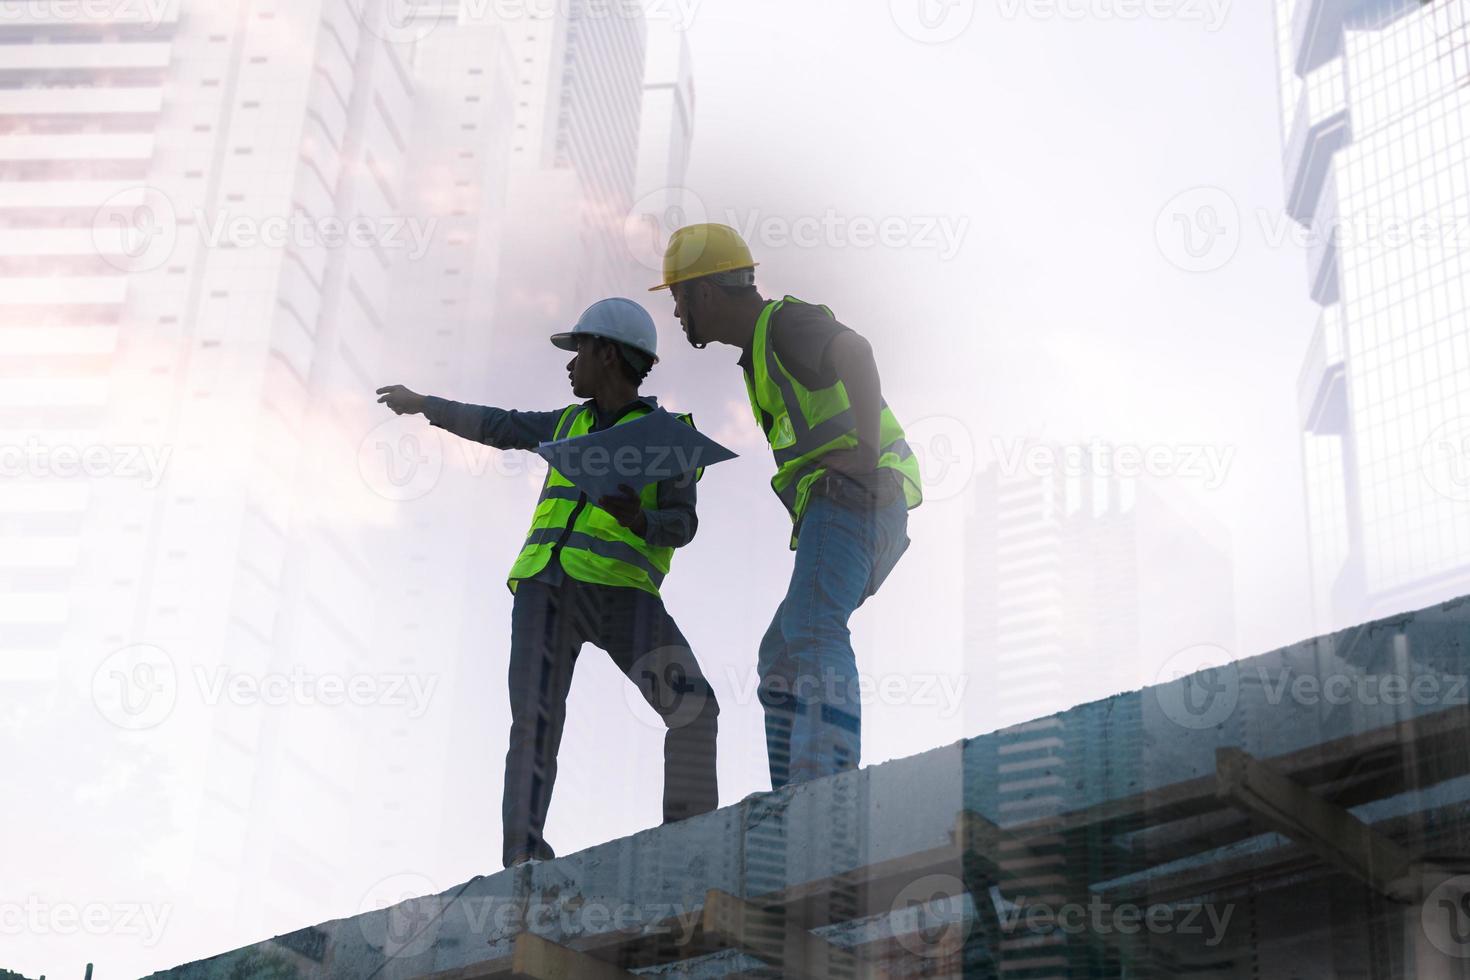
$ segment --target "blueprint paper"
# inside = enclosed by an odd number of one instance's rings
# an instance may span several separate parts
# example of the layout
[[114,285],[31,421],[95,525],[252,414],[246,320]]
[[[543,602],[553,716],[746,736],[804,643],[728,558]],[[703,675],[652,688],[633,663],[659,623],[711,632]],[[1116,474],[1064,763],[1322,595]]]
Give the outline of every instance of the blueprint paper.
[[535,451],[594,502],[605,496],[618,496],[620,485],[627,485],[638,491],[648,484],[678,477],[697,469],[735,458],[737,454],[712,440],[664,409],[660,408],[636,420],[582,436],[542,443]]

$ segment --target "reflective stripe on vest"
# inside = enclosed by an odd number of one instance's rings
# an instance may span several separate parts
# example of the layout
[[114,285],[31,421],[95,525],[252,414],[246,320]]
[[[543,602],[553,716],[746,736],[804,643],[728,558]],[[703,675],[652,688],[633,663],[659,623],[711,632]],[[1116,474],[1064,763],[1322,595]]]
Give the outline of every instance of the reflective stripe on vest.
[[[771,486],[798,524],[805,509],[810,485],[826,469],[818,462],[826,453],[858,446],[856,417],[841,381],[819,391],[806,389],[784,369],[769,339],[770,323],[777,311],[788,302],[803,302],[791,297],[768,303],[758,319],[752,345],[750,375],[746,377],[747,389],[757,421],[765,431],[778,469]],[[902,479],[907,504],[911,510],[923,501],[918,463],[897,419],[885,400],[881,403],[881,445],[878,467],[894,469]],[[831,310],[823,306],[819,307],[831,317]]]
[[[563,571],[574,579],[595,584],[638,588],[656,595],[669,569],[674,548],[651,546],[591,501],[553,466],[548,471],[527,537],[507,582],[513,593],[519,581],[536,576],[558,555]],[[591,432],[597,415],[591,406],[575,405],[565,410],[555,429],[554,439],[572,438]],[[639,494],[644,509],[657,508],[657,482],[644,487]],[[652,409],[640,404],[615,422],[622,425],[648,414]],[[684,415],[678,418],[693,426],[692,417]]]

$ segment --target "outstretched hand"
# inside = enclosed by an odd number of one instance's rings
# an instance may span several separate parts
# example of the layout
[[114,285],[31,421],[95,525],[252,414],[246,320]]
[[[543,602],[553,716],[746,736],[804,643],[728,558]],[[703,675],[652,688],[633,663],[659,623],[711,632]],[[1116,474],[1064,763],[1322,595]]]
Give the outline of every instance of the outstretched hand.
[[426,396],[417,393],[401,385],[391,385],[377,389],[377,394],[381,396],[378,400],[380,404],[385,404],[398,415],[407,414],[417,414],[423,411]]
[[619,485],[620,495],[605,495],[598,500],[597,506],[611,514],[619,523],[641,537],[647,533],[647,519],[637,492],[628,484]]

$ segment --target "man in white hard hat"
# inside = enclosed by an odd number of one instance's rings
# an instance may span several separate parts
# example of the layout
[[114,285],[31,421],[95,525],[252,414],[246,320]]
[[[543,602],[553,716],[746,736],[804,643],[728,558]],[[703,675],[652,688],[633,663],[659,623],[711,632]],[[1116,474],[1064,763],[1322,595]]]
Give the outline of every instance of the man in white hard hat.
[[[672,822],[714,809],[718,802],[716,767],[717,701],[683,635],[664,607],[659,590],[675,549],[688,544],[696,532],[696,471],[593,502],[553,466],[549,471],[523,548],[507,580],[514,595],[509,680],[512,721],[503,796],[504,865],[555,857],[542,835],[557,770],[557,756],[574,665],[584,642],[603,648],[666,723],[663,820]],[[543,442],[574,437],[632,421],[658,409],[657,400],[638,391],[656,361],[656,328],[646,309],[631,300],[614,298],[591,305],[571,331],[552,335],[552,344],[576,354],[566,366],[574,395],[589,400],[552,412],[511,411],[420,395],[398,384],[378,389],[379,400],[398,414],[423,413],[431,423],[461,437],[503,449],[533,450]]]

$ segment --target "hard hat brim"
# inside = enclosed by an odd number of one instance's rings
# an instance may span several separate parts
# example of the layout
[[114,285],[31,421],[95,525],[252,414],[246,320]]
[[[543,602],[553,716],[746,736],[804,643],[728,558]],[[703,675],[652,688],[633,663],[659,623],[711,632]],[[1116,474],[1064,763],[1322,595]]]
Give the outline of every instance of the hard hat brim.
[[[551,336],[550,341],[556,347],[565,351],[576,352],[576,339],[580,336],[603,336],[589,332],[576,333],[572,332],[562,332]],[[626,344],[631,348],[645,354],[651,358],[653,364],[659,363],[658,355],[631,344]],[[602,339],[612,340],[618,343],[627,343],[608,337]]]
[[[673,285],[683,282],[694,280],[725,271],[735,271],[731,270],[717,270],[710,272],[702,272],[679,277],[649,288],[649,293],[671,289]],[[740,266],[737,268],[755,268],[759,266],[760,262],[755,262],[748,266]]]

